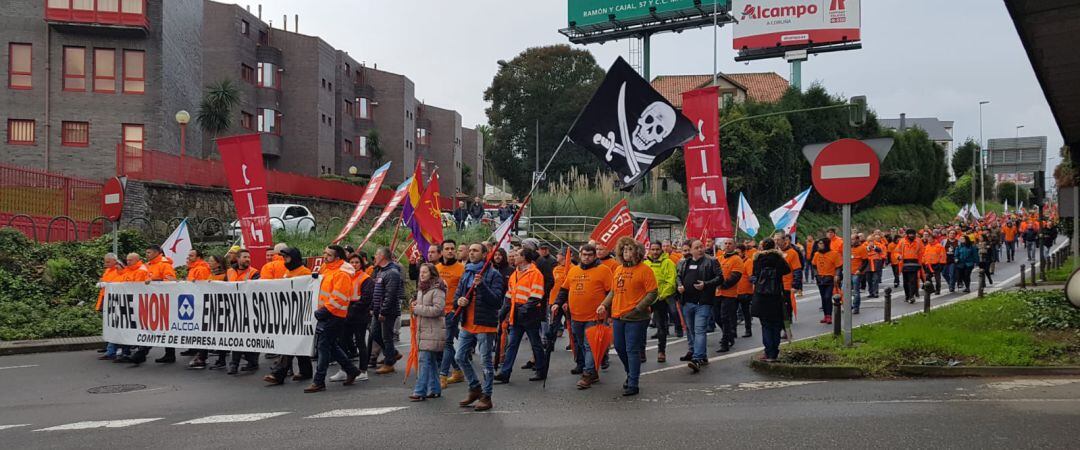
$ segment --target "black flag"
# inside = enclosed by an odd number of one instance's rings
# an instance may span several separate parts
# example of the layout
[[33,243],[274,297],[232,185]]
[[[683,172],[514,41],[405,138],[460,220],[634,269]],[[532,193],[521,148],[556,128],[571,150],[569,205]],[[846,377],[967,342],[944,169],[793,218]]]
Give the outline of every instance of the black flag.
[[609,168],[620,174],[625,184],[622,190],[629,190],[654,167],[670,157],[676,147],[683,145],[697,134],[697,129],[627,63],[620,57],[614,63],[590,101],[581,113],[569,133],[570,139],[603,160]]

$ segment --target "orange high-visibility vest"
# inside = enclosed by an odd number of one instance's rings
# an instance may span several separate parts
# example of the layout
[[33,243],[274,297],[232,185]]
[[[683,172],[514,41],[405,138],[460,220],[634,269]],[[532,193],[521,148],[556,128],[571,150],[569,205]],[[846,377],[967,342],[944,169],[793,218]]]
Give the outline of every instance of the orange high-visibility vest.
[[[124,275],[122,270],[113,267],[106,269],[100,279],[100,282],[107,283],[123,281]],[[96,311],[101,311],[105,289],[101,288],[99,291],[99,296],[95,308]]]
[[341,260],[323,264],[319,272],[322,279],[320,286],[319,301],[320,308],[325,308],[333,315],[340,318],[346,318],[351,295],[354,289],[352,276],[355,271],[352,266]]
[[[524,305],[532,298],[543,299],[544,295],[544,281],[542,273],[536,268],[535,264],[531,264],[526,270],[516,269],[509,278],[508,287],[505,297],[511,300],[512,308],[516,309],[520,305]],[[514,323],[514,312],[512,309],[509,318],[510,325]]]

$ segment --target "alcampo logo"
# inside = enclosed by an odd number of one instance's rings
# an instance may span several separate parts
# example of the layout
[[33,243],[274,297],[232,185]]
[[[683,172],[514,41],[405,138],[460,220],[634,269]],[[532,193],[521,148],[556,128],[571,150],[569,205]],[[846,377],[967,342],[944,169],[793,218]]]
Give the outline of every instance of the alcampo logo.
[[[798,19],[807,14],[817,14],[819,8],[815,3],[797,5],[765,7],[748,4],[744,7],[741,20],[754,19],[793,18]],[[829,10],[844,9],[844,0],[833,0]]]
[[193,295],[189,294],[180,294],[177,307],[178,319],[182,321],[192,321],[195,317],[195,299]]

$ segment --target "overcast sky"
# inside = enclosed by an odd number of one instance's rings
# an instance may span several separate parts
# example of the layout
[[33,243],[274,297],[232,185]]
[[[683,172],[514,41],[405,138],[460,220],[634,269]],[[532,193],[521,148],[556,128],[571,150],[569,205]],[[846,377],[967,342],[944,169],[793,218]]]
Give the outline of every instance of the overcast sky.
[[[1049,171],[1054,170],[1063,141],[1002,0],[941,0],[862,1],[863,49],[820,55],[803,64],[803,86],[819,81],[831,92],[847,95],[867,95],[871,107],[882,117],[933,117],[955,121],[954,136],[958,146],[966,137],[979,138],[979,100],[990,100],[983,108],[983,138],[1015,137],[1017,125],[1023,125],[1020,135],[1048,136]],[[436,0],[383,1],[369,0],[325,0],[313,1],[263,0],[263,18],[281,29],[282,14],[289,14],[289,30],[293,29],[293,14],[300,14],[299,32],[316,35],[368,65],[377,63],[380,69],[404,74],[416,83],[416,96],[427,103],[459,111],[466,127],[486,122],[483,93],[497,70],[496,60],[512,58],[526,48],[568,42],[557,30],[567,25],[566,0],[476,0],[458,1]],[[712,28],[653,36],[652,74],[709,74],[713,66]],[[789,66],[780,59],[737,64],[733,59],[731,27],[719,29],[719,70],[728,73],[775,71],[788,79]],[[617,56],[627,57],[629,43],[623,41],[585,46],[606,69]],[[233,2],[256,10],[257,2]]]

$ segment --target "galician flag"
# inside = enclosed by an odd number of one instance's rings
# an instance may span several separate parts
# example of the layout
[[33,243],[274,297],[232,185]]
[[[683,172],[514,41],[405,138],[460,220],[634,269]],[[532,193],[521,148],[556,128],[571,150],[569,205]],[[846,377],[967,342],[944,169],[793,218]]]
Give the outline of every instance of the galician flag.
[[501,248],[508,252],[509,252],[511,248],[510,239],[506,237],[511,231],[514,218],[509,218],[511,219],[504,220],[493,233],[492,238],[497,242],[502,243]]
[[760,224],[742,192],[739,193],[739,201],[737,215],[738,228],[751,237],[755,237],[760,229]]
[[975,220],[981,220],[982,216],[979,211],[977,207],[974,203],[972,203],[970,208],[970,212],[972,216]]
[[179,225],[177,229],[170,235],[162,245],[164,256],[172,260],[173,267],[176,268],[186,266],[186,260],[192,248],[192,242],[189,233],[187,221],[185,218]]
[[962,220],[966,221],[969,213],[969,205],[965,204],[959,211],[957,215],[958,218]]
[[786,203],[770,213],[769,215],[777,231],[781,230],[788,234],[795,232],[798,217],[812,189],[811,187],[804,191]]

